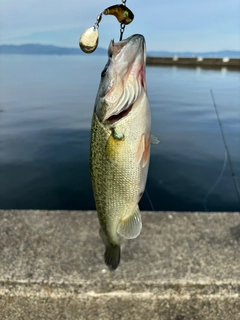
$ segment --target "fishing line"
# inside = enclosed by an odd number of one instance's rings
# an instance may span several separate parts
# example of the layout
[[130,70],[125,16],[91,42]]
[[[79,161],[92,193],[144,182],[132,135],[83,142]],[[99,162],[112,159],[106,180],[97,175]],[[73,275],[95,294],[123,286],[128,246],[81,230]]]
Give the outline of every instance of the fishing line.
[[155,211],[151,200],[147,190],[147,188],[145,188],[145,191],[150,204],[152,211]]
[[227,156],[231,172],[232,177],[234,182],[234,184],[237,194],[240,203],[240,194],[237,183],[235,175],[233,168],[232,162],[231,161],[229,152],[225,138],[223,131],[222,124],[218,113],[217,106],[215,102],[214,96],[212,90],[211,88],[210,91],[213,103],[217,117],[221,133]]
[[221,179],[225,169],[227,161],[227,153],[225,149],[225,153],[223,166],[220,174],[217,180],[210,190],[209,191],[205,197],[203,203],[204,208],[205,212],[208,212],[208,209],[206,204],[207,200],[207,199],[210,194],[215,188]]

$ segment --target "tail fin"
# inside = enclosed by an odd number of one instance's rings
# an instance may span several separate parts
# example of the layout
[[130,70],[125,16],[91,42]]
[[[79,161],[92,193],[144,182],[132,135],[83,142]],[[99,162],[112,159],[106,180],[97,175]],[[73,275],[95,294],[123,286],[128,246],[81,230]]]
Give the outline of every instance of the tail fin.
[[102,240],[105,245],[106,248],[104,256],[104,260],[106,264],[109,268],[111,271],[116,270],[120,262],[120,245],[118,244],[114,244],[110,242],[109,241],[105,233],[102,228],[100,228],[99,233]]
[[118,245],[114,245],[110,243],[106,246],[105,254],[104,255],[104,259],[106,264],[109,268],[111,271],[116,270],[120,262],[120,246]]

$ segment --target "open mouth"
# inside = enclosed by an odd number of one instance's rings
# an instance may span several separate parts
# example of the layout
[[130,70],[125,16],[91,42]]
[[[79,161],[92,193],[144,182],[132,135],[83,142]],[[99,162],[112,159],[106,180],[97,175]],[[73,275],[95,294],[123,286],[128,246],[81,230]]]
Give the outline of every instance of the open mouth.
[[113,123],[120,120],[121,119],[127,116],[132,109],[133,103],[131,106],[126,109],[122,111],[118,114],[113,115],[106,119],[105,122],[108,123]]
[[[144,59],[145,55],[145,41],[142,35],[137,34],[117,43],[112,40],[109,45],[108,54],[111,62],[108,67],[109,77],[114,77],[114,84],[108,92],[104,91],[104,96],[102,93],[101,97],[106,100],[106,108],[104,112],[105,114],[102,119],[103,123],[111,125],[129,115],[136,101],[143,91],[142,88],[146,90],[145,77],[145,63]],[[109,78],[105,78],[109,80]],[[104,78],[104,71],[103,76]]]
[[[143,36],[139,34],[134,34],[128,38],[120,41],[118,42],[114,42],[114,40],[111,40],[109,45],[108,52],[108,56],[113,58],[115,57],[123,51],[124,51],[124,47],[128,46],[132,47],[131,48],[130,52],[132,53],[140,49],[141,46],[143,51],[145,48],[145,40]],[[135,50],[134,48],[135,46]]]
[[114,40],[111,40],[108,50],[108,53],[109,57],[115,56],[119,53],[120,53],[123,48],[128,42],[130,40],[126,39],[128,40],[123,40],[119,42],[115,43]]

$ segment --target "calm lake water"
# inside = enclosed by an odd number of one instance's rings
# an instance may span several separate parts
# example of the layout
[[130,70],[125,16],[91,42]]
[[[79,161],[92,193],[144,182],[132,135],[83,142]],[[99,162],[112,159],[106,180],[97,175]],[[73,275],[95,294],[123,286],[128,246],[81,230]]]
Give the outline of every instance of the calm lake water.
[[[95,96],[98,88],[101,72],[107,60],[105,56],[2,56],[0,58],[0,209],[79,209],[86,210],[95,208],[89,174],[89,145],[91,120]],[[147,189],[152,205],[145,193],[140,203],[140,210],[165,210],[188,211],[240,211],[240,206],[228,162],[216,187],[206,196],[217,180],[223,168],[225,151],[210,92],[212,88],[218,109],[238,185],[240,185],[240,72],[224,69],[220,70],[188,69],[173,67],[147,67],[147,83],[152,116],[152,133],[160,139],[160,144],[152,146]]]

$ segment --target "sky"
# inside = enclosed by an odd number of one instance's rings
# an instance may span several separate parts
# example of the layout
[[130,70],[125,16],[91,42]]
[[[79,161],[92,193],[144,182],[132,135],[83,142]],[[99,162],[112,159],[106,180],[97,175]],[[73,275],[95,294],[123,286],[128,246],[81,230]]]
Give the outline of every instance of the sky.
[[[227,50],[240,50],[240,0],[129,0],[125,3],[134,13],[135,17],[132,23],[125,27],[124,38],[136,33],[144,34],[147,44],[148,51],[186,51],[197,52]],[[122,3],[115,1],[97,0],[90,1],[77,0],[0,0],[0,44],[22,44],[31,43],[50,44],[65,47],[78,47],[80,34],[93,25],[98,14],[111,5]],[[119,41],[119,23],[115,17],[103,15],[99,30],[99,47],[107,48],[111,39]]]

